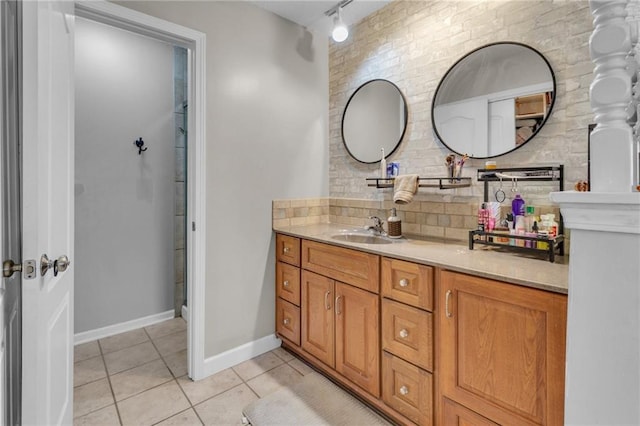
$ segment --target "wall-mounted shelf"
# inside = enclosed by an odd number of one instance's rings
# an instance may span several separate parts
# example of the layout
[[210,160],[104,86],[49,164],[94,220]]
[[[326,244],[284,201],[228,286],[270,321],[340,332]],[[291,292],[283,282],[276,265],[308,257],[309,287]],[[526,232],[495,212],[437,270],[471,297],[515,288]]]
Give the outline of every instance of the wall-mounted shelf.
[[[456,188],[471,187],[471,177],[452,178],[446,177],[440,178],[424,178],[420,177],[418,180],[418,187],[429,187],[443,189],[452,189]],[[394,178],[366,178],[367,186],[378,188],[394,188]]]

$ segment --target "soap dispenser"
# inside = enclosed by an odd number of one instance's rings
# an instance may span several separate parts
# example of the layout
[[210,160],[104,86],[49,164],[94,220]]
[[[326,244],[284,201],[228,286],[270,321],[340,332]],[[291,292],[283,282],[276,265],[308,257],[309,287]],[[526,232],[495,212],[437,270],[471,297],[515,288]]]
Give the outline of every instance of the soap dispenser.
[[397,215],[396,208],[391,208],[391,215],[388,219],[388,234],[387,232],[389,238],[401,238],[402,236],[401,223],[401,219]]

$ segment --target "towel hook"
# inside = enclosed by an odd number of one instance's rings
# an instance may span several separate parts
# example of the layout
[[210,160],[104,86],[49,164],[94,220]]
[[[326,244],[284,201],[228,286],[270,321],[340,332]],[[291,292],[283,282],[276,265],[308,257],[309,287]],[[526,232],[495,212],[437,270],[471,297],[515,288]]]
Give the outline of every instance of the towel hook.
[[134,144],[139,150],[138,154],[141,155],[142,152],[147,150],[149,148],[145,147],[143,149],[144,143],[144,142],[141,136],[138,140],[134,141]]
[[516,193],[518,192],[517,179],[516,177],[512,177],[512,185],[511,192]]
[[497,202],[501,203],[505,201],[506,197],[506,195],[502,188],[503,184],[502,176],[499,176],[500,185],[498,190],[495,193],[495,198]]

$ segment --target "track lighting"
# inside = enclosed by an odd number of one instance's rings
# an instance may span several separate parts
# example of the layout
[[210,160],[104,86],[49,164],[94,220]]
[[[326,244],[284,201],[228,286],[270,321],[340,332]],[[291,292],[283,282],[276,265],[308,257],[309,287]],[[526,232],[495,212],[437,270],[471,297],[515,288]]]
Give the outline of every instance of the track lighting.
[[327,11],[326,10],[325,15],[329,17],[334,15],[332,34],[331,33],[332,39],[336,42],[342,42],[348,38],[349,32],[347,25],[343,22],[341,14],[342,9],[354,0],[343,0]]
[[347,27],[342,20],[341,15],[341,8],[338,8],[336,15],[334,19],[334,26],[332,32],[332,37],[334,41],[338,42],[342,42],[348,38],[349,32]]

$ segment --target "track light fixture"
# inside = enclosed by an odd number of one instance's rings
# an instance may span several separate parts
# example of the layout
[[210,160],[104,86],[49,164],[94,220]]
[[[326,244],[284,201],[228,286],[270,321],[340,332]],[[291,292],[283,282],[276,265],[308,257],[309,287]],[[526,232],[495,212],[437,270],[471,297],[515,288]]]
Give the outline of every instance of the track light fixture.
[[354,0],[343,0],[327,11],[326,10],[325,15],[329,17],[334,15],[332,34],[331,34],[334,41],[338,42],[342,42],[348,38],[349,32],[347,25],[343,22],[341,14],[341,10],[347,5]]

